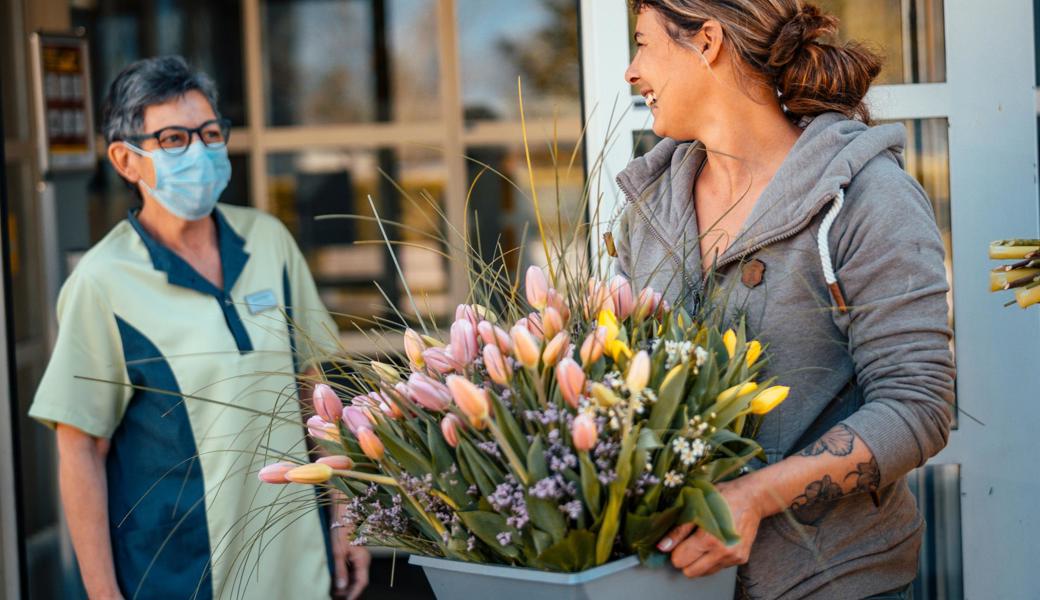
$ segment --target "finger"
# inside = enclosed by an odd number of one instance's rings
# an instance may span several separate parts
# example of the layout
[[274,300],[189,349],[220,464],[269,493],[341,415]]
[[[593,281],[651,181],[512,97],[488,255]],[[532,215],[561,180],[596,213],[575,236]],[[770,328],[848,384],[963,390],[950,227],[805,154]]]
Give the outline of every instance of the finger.
[[346,590],[350,581],[350,575],[347,563],[347,558],[342,551],[334,551],[335,573],[335,587],[338,593]]
[[691,523],[681,525],[673,529],[672,531],[659,541],[657,547],[662,552],[669,552],[690,535],[695,526]]
[[684,575],[688,578],[702,577],[721,568],[722,555],[717,551],[710,551],[703,554],[692,563],[682,570]]
[[352,579],[348,595],[348,600],[357,600],[363,591],[367,586],[369,578],[369,574],[368,569],[370,561],[370,555],[365,549],[358,549],[350,554],[350,559],[352,567]]
[[684,569],[698,559],[704,554],[710,551],[711,548],[702,537],[696,534],[680,542],[671,553],[671,561],[674,567],[680,570]]

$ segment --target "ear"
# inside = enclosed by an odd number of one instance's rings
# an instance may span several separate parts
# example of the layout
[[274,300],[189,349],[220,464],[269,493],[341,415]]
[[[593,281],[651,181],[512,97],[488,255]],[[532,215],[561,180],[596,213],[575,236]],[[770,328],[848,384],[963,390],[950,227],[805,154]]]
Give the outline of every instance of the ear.
[[724,39],[724,31],[720,23],[715,20],[708,20],[704,24],[694,40],[695,47],[700,51],[709,66],[714,65],[721,53]]
[[122,141],[110,143],[107,150],[107,155],[110,162],[119,175],[131,183],[136,185],[141,178],[141,174],[137,168],[135,159],[136,155],[126,147]]

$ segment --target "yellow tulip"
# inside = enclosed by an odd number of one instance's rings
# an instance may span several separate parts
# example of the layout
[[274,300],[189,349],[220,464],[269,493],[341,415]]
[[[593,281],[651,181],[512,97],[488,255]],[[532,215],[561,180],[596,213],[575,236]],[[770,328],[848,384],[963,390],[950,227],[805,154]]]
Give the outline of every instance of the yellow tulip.
[[641,351],[634,356],[629,366],[626,380],[626,384],[632,394],[637,395],[645,388],[649,380],[651,364],[649,354],[645,351]]
[[314,485],[328,482],[331,478],[333,474],[333,469],[329,465],[320,463],[312,463],[291,469],[285,474],[285,478],[290,481],[295,483],[308,484]]
[[622,341],[616,339],[607,343],[606,350],[615,362],[618,362],[621,356],[623,355],[627,358],[631,358],[632,352],[628,345]]
[[752,400],[751,407],[751,413],[758,415],[765,415],[771,411],[788,397],[791,388],[784,386],[773,386],[761,392]]
[[731,329],[725,332],[723,336],[723,342],[730,358],[734,357],[736,352],[736,346],[737,340],[735,332]]
[[754,382],[747,382],[745,384],[734,386],[725,390],[718,395],[717,400],[718,403],[725,403],[733,400],[739,397],[753,392],[758,389],[758,385]]
[[760,342],[756,340],[752,340],[748,345],[746,356],[746,363],[749,368],[758,360],[762,352],[762,347]]
[[592,385],[591,389],[591,393],[593,397],[600,406],[606,408],[612,407],[620,401],[610,388],[598,382]]
[[606,340],[608,343],[616,339],[619,333],[620,327],[616,317],[611,310],[600,310],[597,321],[599,326],[606,328]]

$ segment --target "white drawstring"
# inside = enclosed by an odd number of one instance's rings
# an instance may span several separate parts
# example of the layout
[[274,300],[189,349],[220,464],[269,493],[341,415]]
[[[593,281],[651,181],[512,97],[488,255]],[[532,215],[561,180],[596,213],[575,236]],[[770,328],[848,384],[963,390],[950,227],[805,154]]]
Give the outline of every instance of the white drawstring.
[[838,193],[834,198],[831,208],[825,216],[821,224],[817,239],[818,249],[826,283],[836,306],[840,312],[844,313],[848,310],[833,267],[829,246],[829,233],[838,215],[844,206],[845,196],[843,188]]

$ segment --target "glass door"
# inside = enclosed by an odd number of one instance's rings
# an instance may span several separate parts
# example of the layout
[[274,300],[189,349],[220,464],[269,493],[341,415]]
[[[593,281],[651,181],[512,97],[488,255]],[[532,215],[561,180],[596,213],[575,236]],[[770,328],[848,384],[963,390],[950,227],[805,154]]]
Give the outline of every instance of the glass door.
[[[1038,211],[1036,175],[1037,141],[1033,9],[1030,0],[1002,0],[984,3],[934,0],[822,0],[816,3],[842,20],[840,39],[858,39],[883,52],[887,64],[867,99],[877,120],[903,123],[907,129],[906,168],[929,193],[946,247],[958,372],[958,419],[947,449],[910,478],[930,527],[916,589],[919,597],[1027,597],[1025,578],[991,576],[1028,573],[1026,541],[1040,536],[1040,523],[1025,518],[1040,487],[1033,477],[1031,434],[1025,424],[1040,418],[1040,404],[1020,401],[1040,390],[1040,370],[1024,368],[1028,357],[1040,356],[1040,319],[1036,313],[1001,308],[1002,300],[988,294],[986,245],[997,238],[1038,236]],[[594,221],[604,232],[624,203],[613,177],[653,143],[649,111],[622,78],[630,57],[631,19],[625,0],[582,0],[582,46],[589,183],[600,203],[592,208]],[[966,560],[960,545],[972,549]]]

